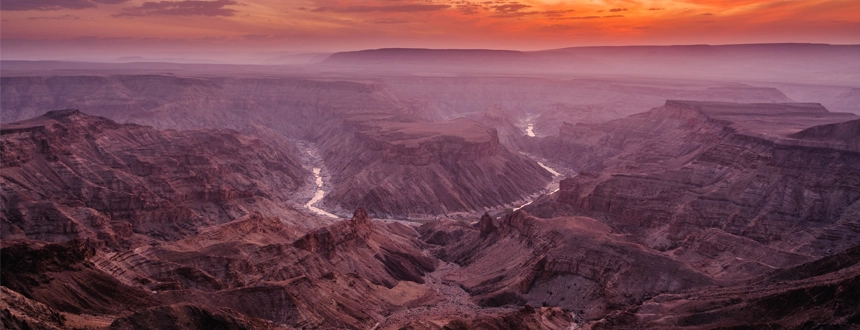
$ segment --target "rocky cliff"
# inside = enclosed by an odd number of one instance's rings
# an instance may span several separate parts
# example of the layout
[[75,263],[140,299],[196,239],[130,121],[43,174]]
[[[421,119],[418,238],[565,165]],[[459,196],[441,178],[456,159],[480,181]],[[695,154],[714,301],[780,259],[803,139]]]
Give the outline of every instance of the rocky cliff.
[[[435,269],[437,261],[422,254],[423,243],[415,239],[415,230],[399,223],[388,224],[372,221],[363,209],[358,209],[351,219],[318,228],[296,238],[290,239],[292,228],[283,224],[290,218],[281,220],[254,214],[230,223],[212,227],[198,235],[161,245],[120,253],[101,254],[90,259],[95,267],[132,285],[154,292],[154,297],[163,305],[184,304],[208,306],[217,310],[231,310],[230,315],[243,315],[249,319],[261,319],[292,327],[354,327],[367,328],[408,303],[420,305],[435,302],[437,298],[424,284],[424,274]],[[171,306],[169,311],[158,310],[144,311],[142,315],[198,312]],[[135,322],[131,319],[114,321],[116,326]]]
[[854,247],[843,252],[792,268],[782,269],[737,286],[699,288],[676,294],[662,294],[631,308],[613,313],[587,326],[593,329],[622,329],[665,328],[706,329],[739,327],[762,328],[803,328],[816,327],[849,328],[856,327],[860,314],[855,306],[859,303],[860,281],[858,265],[860,248]]
[[529,211],[541,215],[587,215],[603,221],[619,232],[632,234],[649,247],[663,251],[671,251],[674,257],[695,266],[700,271],[718,278],[748,277],[779,267],[788,267],[850,247],[858,238],[857,210],[860,193],[859,154],[841,143],[797,139],[796,132],[815,123],[844,121],[854,115],[830,113],[819,106],[807,104],[785,105],[752,105],[672,101],[658,109],[602,125],[569,127],[571,131],[549,143],[570,143],[572,150],[597,149],[588,157],[568,157],[583,168],[603,169],[603,174],[585,173],[563,181],[558,194],[527,207]]
[[501,145],[496,131],[475,121],[461,118],[442,122],[429,123],[413,120],[363,115],[351,117],[346,126],[349,130],[333,130],[329,132],[331,138],[321,143],[328,169],[337,174],[333,178],[333,188],[322,202],[334,209],[347,209],[357,205],[365,205],[371,214],[389,217],[429,217],[456,212],[473,212],[508,204],[545,187],[552,175],[534,161],[522,155],[513,153]]
[[441,241],[437,238],[458,227],[453,224],[441,224],[425,225],[419,230],[425,240],[439,245],[435,254],[443,260],[458,263],[461,267],[445,279],[458,283],[482,306],[520,305],[524,304],[558,306],[573,311],[581,317],[594,318],[614,309],[633,304],[659,292],[669,292],[711,283],[711,279],[683,264],[632,243],[630,238],[614,233],[605,225],[595,220],[583,217],[539,219],[519,210],[499,220],[498,228],[488,222],[493,221],[489,216],[482,218],[477,228],[458,229],[465,232],[457,240]]
[[860,145],[860,119],[840,123],[820,125],[811,127],[790,135],[790,137],[803,140],[814,140],[828,142],[846,144],[845,148]]
[[[450,212],[480,212],[489,207],[496,207],[519,200],[544,188],[550,175],[528,158],[508,151],[500,142],[497,132],[477,122],[460,119],[444,121],[426,114],[429,110],[419,102],[402,100],[378,80],[356,79],[316,79],[292,77],[257,78],[172,76],[166,75],[101,75],[91,76],[2,77],[3,108],[2,121],[7,122],[26,119],[48,109],[75,107],[123,123],[128,122],[153,126],[160,129],[226,128],[244,130],[248,127],[266,128],[282,136],[309,141],[318,147],[331,177],[332,192],[323,201],[323,207],[344,215],[362,204],[374,215],[399,217],[435,215]],[[499,181],[498,176],[518,178],[513,182]],[[368,168],[378,160],[381,166]]]
[[[266,140],[225,130],[185,131],[159,131],[149,127],[130,124],[119,124],[104,118],[87,115],[76,110],[53,111],[32,120],[2,125],[2,196],[5,207],[2,215],[4,239],[24,237],[49,241],[63,241],[74,238],[88,238],[103,241],[109,245],[128,244],[135,240],[160,239],[172,240],[196,233],[203,227],[229,221],[254,211],[272,215],[283,213],[294,192],[307,183],[309,174],[302,168],[294,146],[278,141]],[[296,223],[300,226],[316,226],[318,219]]]

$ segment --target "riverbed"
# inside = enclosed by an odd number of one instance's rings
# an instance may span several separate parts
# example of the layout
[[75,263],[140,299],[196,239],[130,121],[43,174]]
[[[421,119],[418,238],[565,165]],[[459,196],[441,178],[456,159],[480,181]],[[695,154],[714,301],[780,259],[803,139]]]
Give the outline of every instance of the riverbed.
[[322,169],[318,167],[313,167],[313,173],[315,177],[315,181],[317,188],[312,199],[305,204],[305,207],[317,214],[337,219],[339,218],[338,216],[316,207],[314,205],[321,200],[322,200],[325,195],[325,192],[323,188],[323,179],[321,175],[321,171]]

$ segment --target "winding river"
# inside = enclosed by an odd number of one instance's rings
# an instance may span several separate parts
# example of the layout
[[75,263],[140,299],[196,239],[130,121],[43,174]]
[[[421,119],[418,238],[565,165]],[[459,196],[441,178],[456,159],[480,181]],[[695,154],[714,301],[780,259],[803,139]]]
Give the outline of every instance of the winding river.
[[534,124],[532,120],[530,118],[527,122],[526,135],[530,137],[534,137],[536,136],[533,129],[534,129]]
[[324,182],[322,174],[322,162],[315,147],[311,144],[302,140],[299,145],[307,151],[308,160],[312,165],[312,171],[315,178],[316,189],[313,196],[304,206],[312,212],[316,214],[336,219],[340,219],[340,217],[315,206],[320,201],[323,199],[326,193],[324,189]]
[[[305,205],[306,208],[316,214],[336,219],[340,219],[340,217],[315,206],[320,201],[323,199],[326,193],[323,188],[324,184],[323,178],[321,174],[323,168],[319,167],[313,167],[313,172],[317,188],[313,196]],[[560,172],[550,167],[539,161],[536,163],[553,175],[553,179],[541,193],[537,193],[527,197],[524,201],[525,203],[512,210],[517,210],[533,203],[535,199],[545,194],[553,194],[559,190],[559,183],[564,177]],[[535,137],[533,121],[530,119],[526,121],[527,127],[525,131],[526,135],[531,137]],[[316,166],[320,160],[316,156],[315,149],[309,148],[308,153],[313,159]]]
[[323,180],[321,174],[321,168],[315,167],[313,171],[317,188],[311,200],[307,203],[305,205],[308,209],[317,214],[337,219],[339,218],[338,216],[316,207],[314,205],[318,202],[325,196],[325,192],[323,189]]

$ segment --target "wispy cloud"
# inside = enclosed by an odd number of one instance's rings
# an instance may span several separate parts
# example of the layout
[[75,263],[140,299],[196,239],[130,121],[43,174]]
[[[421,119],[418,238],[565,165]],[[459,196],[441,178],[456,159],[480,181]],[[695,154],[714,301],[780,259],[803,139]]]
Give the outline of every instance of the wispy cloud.
[[238,11],[227,6],[232,6],[239,5],[238,1],[230,0],[200,1],[199,0],[186,0],[182,1],[171,1],[145,2],[138,7],[125,8],[121,13],[111,15],[115,17],[138,17],[160,15],[191,16],[208,16],[212,17],[219,16],[232,16],[237,15]]
[[92,8],[97,5],[89,0],[4,0],[1,7],[3,11],[13,11],[36,10],[44,11],[49,10],[72,9],[79,9]]
[[369,19],[365,20],[365,22],[375,24],[402,24],[407,23],[410,21],[405,19],[391,18],[376,18],[374,19]]
[[446,5],[411,4],[407,4],[403,5],[366,6],[346,6],[340,7],[336,6],[330,7],[320,7],[310,10],[316,12],[352,13],[388,12],[391,13],[419,12],[436,11],[447,9],[452,6]]
[[58,16],[47,16],[29,17],[26,19],[31,20],[77,20],[81,17],[68,14],[64,15]]
[[532,7],[532,6],[524,4],[518,3],[510,3],[508,4],[492,6],[491,8],[500,13],[510,13],[519,12],[520,10]]
[[25,11],[30,10],[45,11],[69,9],[75,10],[80,9],[95,8],[99,4],[119,4],[127,2],[131,0],[4,0],[0,8],[4,11]]

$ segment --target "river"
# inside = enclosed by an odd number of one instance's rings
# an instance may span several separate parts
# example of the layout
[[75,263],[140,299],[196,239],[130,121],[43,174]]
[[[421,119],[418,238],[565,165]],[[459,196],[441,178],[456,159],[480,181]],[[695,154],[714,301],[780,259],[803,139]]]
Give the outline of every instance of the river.
[[534,137],[536,136],[533,129],[534,129],[534,123],[532,119],[528,119],[527,122],[526,135],[530,137]]
[[[304,205],[307,209],[316,214],[336,219],[340,219],[340,217],[315,206],[316,204],[324,198],[326,194],[324,187],[324,181],[322,173],[323,170],[321,160],[318,156],[316,150],[312,145],[307,145],[307,151],[310,156],[313,168],[313,172],[315,179],[316,189],[312,198]],[[537,164],[552,174],[554,179],[540,192],[528,196],[520,202],[526,202],[512,210],[517,210],[529,205],[537,198],[545,194],[553,194],[559,190],[559,182],[564,178],[563,174],[541,162],[537,160]],[[534,137],[533,129],[534,125],[532,120],[527,120],[528,126],[526,130],[526,135]],[[534,159],[531,155],[525,154],[531,158]],[[398,221],[410,221],[408,220],[395,220]],[[480,214],[481,212],[475,213]]]
[[321,174],[321,168],[315,167],[313,171],[317,188],[311,200],[307,203],[305,205],[308,209],[317,214],[330,217],[332,218],[339,219],[338,216],[316,207],[314,205],[321,200],[325,196],[325,192],[323,189],[323,180]]

